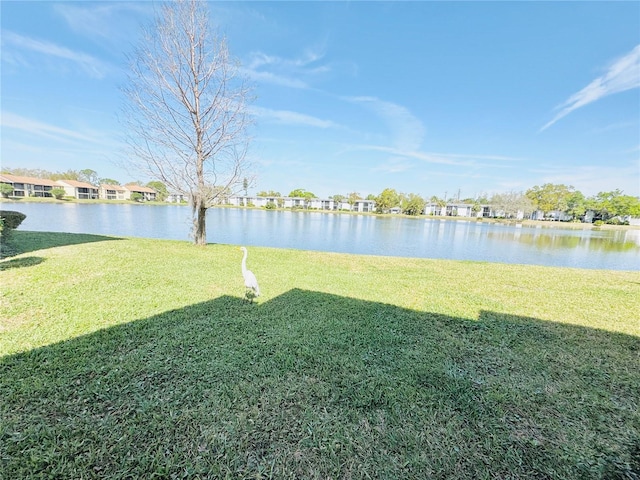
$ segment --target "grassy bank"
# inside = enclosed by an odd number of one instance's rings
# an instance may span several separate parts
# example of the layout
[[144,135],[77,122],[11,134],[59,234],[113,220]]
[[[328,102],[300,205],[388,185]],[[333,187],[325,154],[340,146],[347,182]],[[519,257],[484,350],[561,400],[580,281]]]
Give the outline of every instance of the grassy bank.
[[236,246],[218,245],[197,248],[182,242],[16,231],[14,249],[19,254],[0,262],[1,297],[0,312],[0,477],[9,478],[343,478],[490,478],[535,479],[632,478],[640,473],[640,272],[603,271],[436,260],[387,258],[250,247],[248,265],[260,280],[262,295],[256,305],[242,302],[241,253]]

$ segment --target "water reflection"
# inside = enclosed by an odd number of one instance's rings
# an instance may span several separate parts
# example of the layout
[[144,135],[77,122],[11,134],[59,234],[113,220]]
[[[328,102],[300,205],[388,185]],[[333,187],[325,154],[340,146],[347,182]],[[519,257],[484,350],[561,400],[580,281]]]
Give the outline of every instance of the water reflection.
[[[392,256],[436,258],[605,269],[640,270],[640,230],[576,230],[557,228],[540,228],[467,221],[435,220],[424,218],[384,217],[313,212],[270,211],[232,208],[209,209],[207,216],[207,238],[209,242]],[[191,209],[180,205],[150,206],[130,204],[59,204],[15,203],[9,209],[24,212],[28,216],[20,228],[26,230],[188,240],[191,224]]]
[[[553,249],[557,248],[564,249],[584,248],[593,251],[616,252],[622,252],[637,249],[640,244],[638,241],[640,238],[628,235],[629,232],[619,231],[607,232],[607,236],[598,236],[597,233],[589,235],[584,233],[577,235],[567,235],[565,231],[555,232],[550,232],[522,233],[520,228],[513,232],[487,232],[488,236],[493,239],[503,241],[517,241],[541,249]],[[626,240],[627,238],[634,239],[635,241]]]
[[619,233],[624,233],[623,240],[625,242],[633,243],[637,245],[638,246],[640,246],[640,230],[626,230],[628,231],[621,232]]

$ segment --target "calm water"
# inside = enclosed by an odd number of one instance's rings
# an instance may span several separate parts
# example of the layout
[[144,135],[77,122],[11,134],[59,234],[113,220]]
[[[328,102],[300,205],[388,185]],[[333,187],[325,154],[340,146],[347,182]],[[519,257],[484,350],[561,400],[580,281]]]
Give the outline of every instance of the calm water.
[[[640,230],[614,231],[580,230],[502,225],[461,221],[431,220],[423,217],[415,219],[358,215],[340,215],[316,212],[297,212],[221,208],[209,210],[207,218],[207,240],[212,243],[235,244],[392,256],[438,258],[558,266],[599,269],[640,270]],[[24,212],[27,216],[20,230],[68,232],[184,240],[188,240],[191,226],[191,208],[177,205],[155,206],[116,204],[61,204],[17,203],[3,208]]]

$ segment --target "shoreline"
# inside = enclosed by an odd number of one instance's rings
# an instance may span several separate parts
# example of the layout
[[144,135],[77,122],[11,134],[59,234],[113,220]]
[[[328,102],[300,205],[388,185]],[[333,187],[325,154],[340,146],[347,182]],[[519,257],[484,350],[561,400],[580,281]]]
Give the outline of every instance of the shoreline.
[[[419,220],[437,220],[500,224],[507,226],[522,226],[539,228],[583,230],[640,230],[640,225],[613,225],[605,224],[597,226],[590,223],[554,221],[531,220],[527,219],[521,220],[481,217],[464,217],[421,215],[416,216],[401,214],[381,214],[369,212],[335,211],[328,210],[306,209],[276,208],[271,211],[278,211],[302,213],[340,214],[353,215],[363,215],[387,218],[403,218]],[[135,202],[128,200],[108,200],[102,199],[92,200],[70,199],[60,200],[51,198],[30,197],[26,198],[0,198],[0,209],[4,209],[4,204],[36,203],[63,204],[75,203],[80,204],[111,204],[120,205],[124,204],[154,207],[159,206],[180,206],[189,207],[188,203],[150,202]],[[231,205],[218,205],[208,208],[233,208],[251,210],[267,210],[262,207],[243,207]]]

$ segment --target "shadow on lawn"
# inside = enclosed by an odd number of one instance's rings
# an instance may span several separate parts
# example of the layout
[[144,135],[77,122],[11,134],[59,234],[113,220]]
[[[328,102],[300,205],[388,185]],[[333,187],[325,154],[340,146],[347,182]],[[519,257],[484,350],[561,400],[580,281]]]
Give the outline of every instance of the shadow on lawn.
[[365,478],[635,478],[640,468],[638,404],[640,338],[632,336],[485,311],[477,321],[403,309],[395,306],[297,289],[259,305],[244,304],[237,298],[223,297],[0,359],[1,455],[10,479],[25,476],[136,478],[184,476],[191,478]]
[[31,257],[26,257],[0,262],[0,271],[3,271],[15,268],[27,267],[37,265],[41,263],[45,260],[43,257],[29,256]]
[[104,241],[121,240],[121,238],[90,234],[83,234],[56,232],[40,232],[16,230],[12,232],[8,240],[3,239],[2,252],[2,258],[10,257],[39,250],[63,246]]

